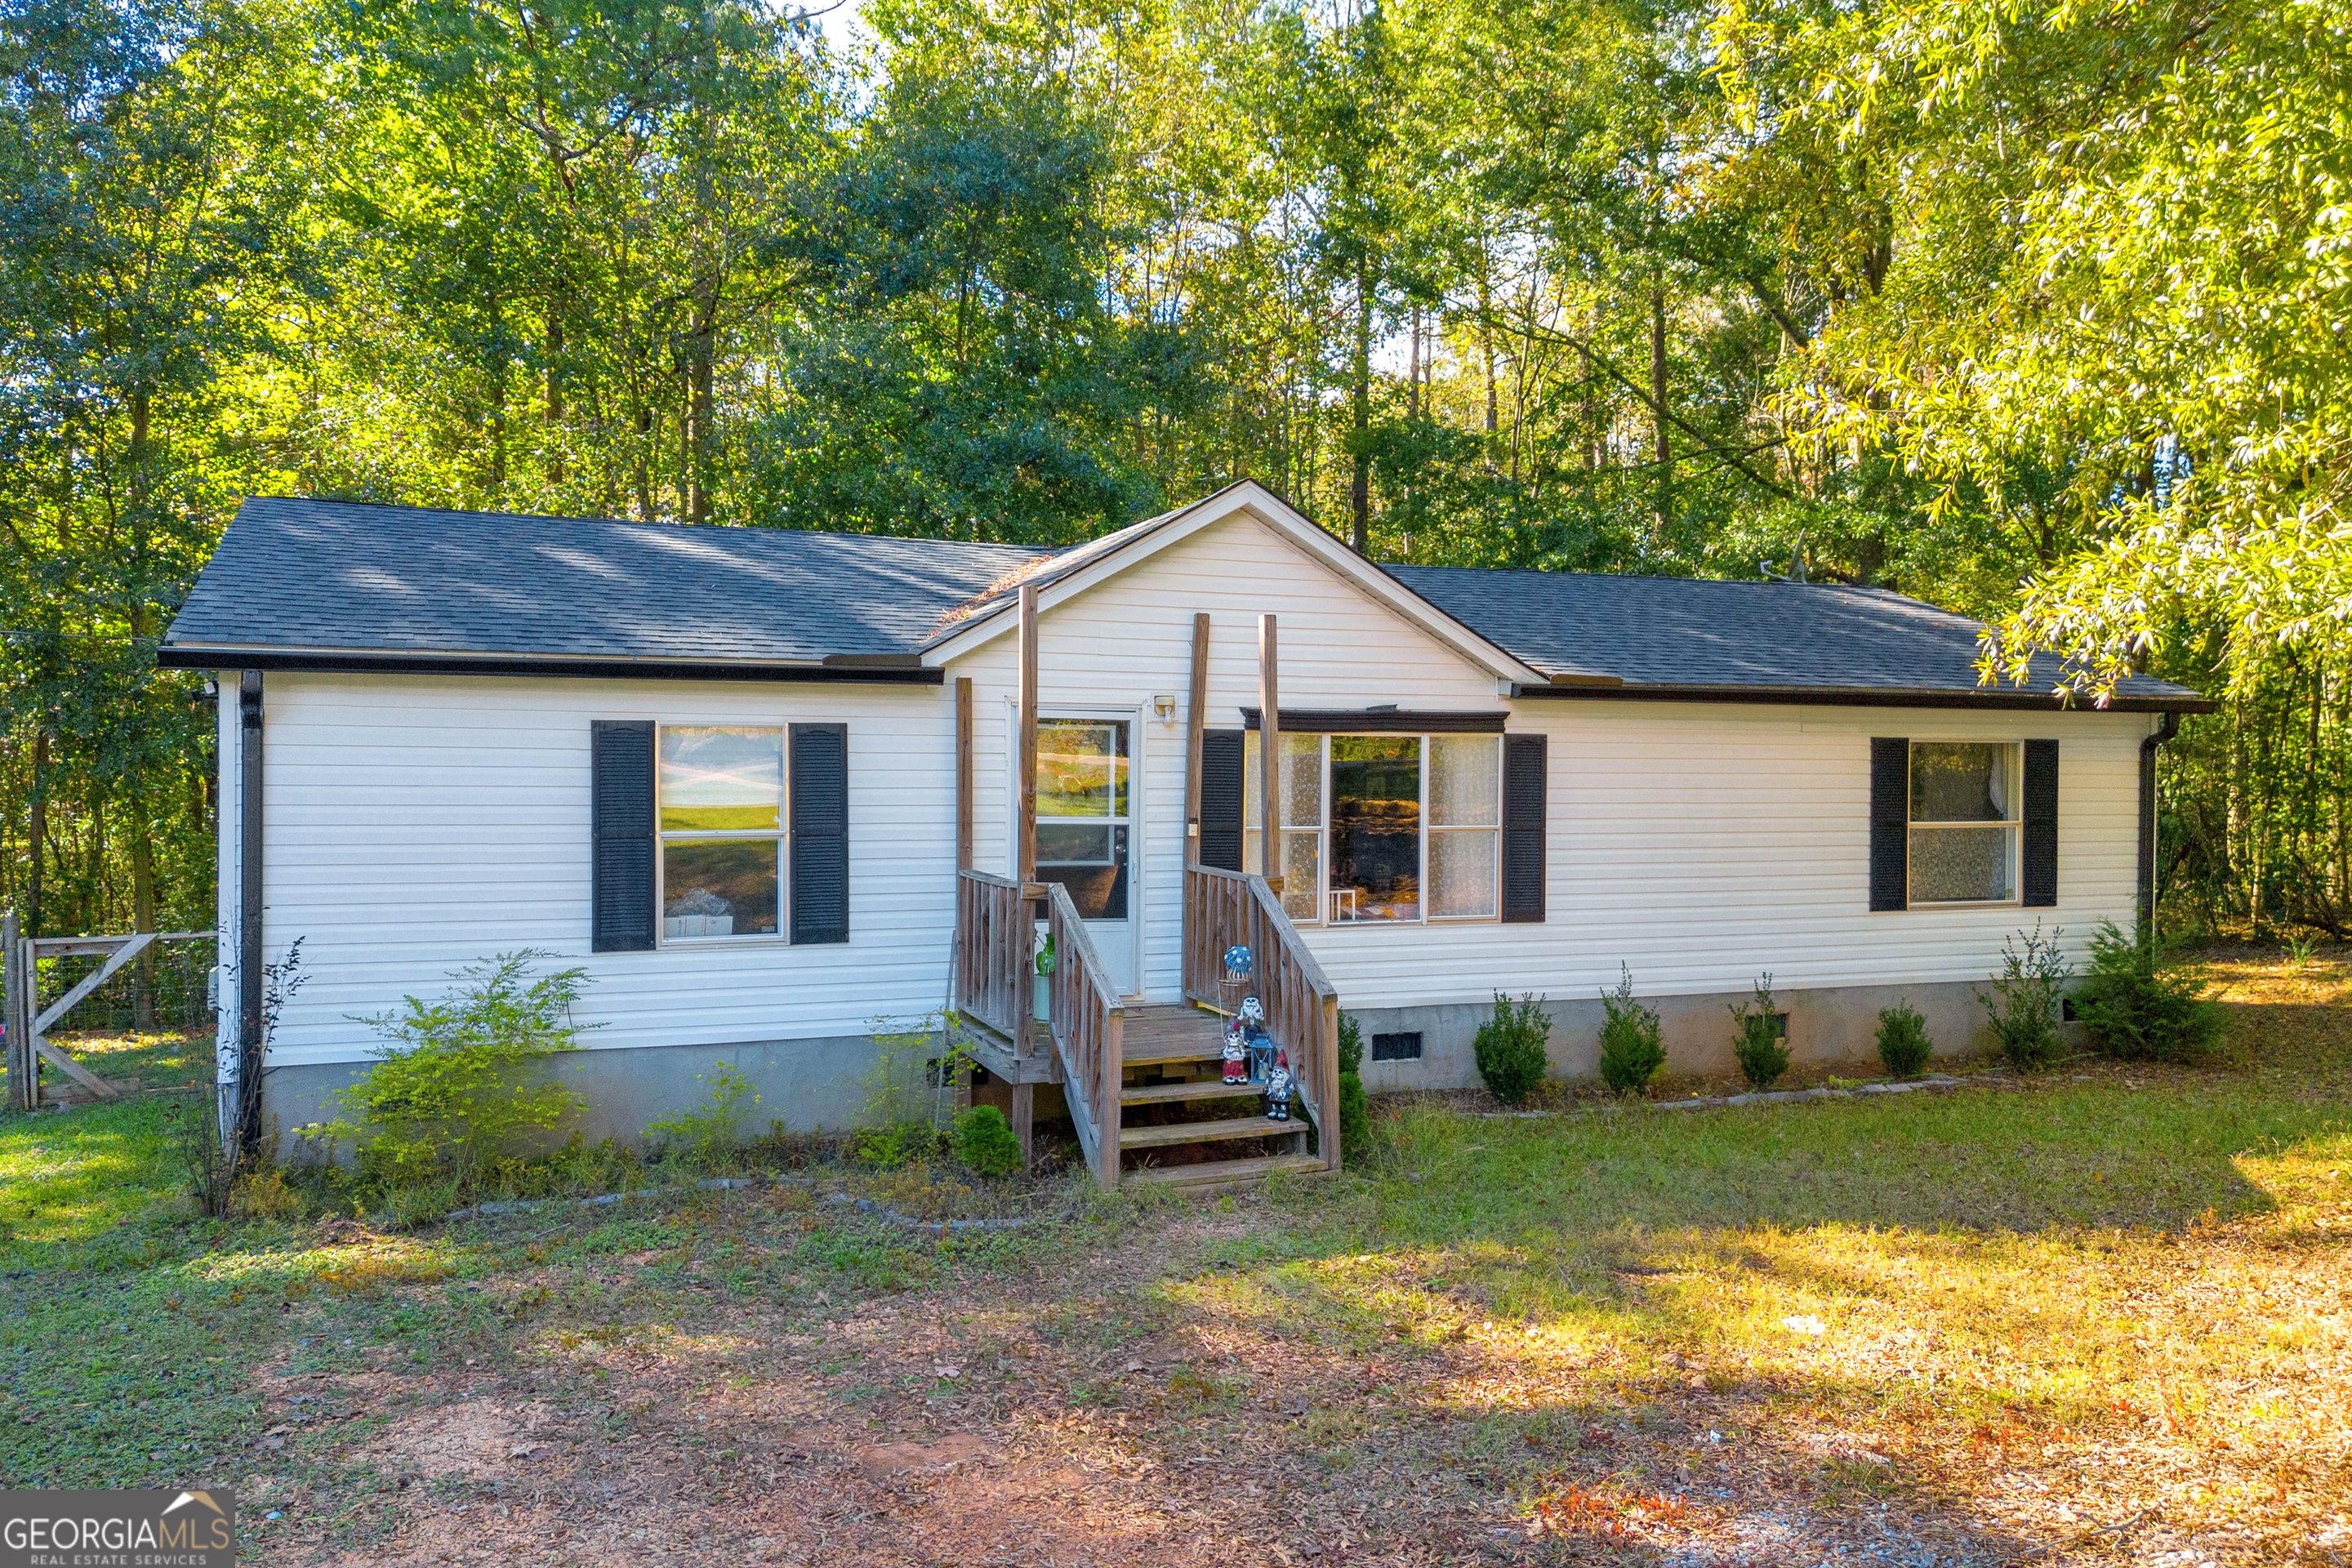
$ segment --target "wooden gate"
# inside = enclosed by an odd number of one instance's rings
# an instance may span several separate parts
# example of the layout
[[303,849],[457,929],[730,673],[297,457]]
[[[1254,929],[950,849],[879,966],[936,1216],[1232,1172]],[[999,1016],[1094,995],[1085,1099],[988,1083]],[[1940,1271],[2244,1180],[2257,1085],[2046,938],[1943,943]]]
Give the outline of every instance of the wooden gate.
[[[10,1099],[18,1110],[36,1110],[43,1103],[39,1068],[43,1062],[56,1068],[94,1099],[110,1100],[121,1098],[126,1088],[106,1080],[48,1037],[76,1007],[82,1005],[120,972],[163,943],[214,941],[215,931],[150,932],[77,937],[19,937],[16,915],[0,917],[0,962],[5,962],[5,986],[0,988],[0,1024],[5,1024]],[[41,999],[41,961],[74,955],[100,956],[104,961],[52,1001]]]

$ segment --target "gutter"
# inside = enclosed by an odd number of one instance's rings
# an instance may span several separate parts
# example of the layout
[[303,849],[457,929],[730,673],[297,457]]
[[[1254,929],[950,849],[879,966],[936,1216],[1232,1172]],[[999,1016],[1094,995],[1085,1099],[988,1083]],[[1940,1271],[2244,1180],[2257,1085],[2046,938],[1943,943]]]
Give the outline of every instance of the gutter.
[[2141,741],[2138,754],[2138,828],[2137,856],[2137,886],[2139,920],[2143,933],[2152,933],[2156,916],[2158,857],[2157,750],[2178,734],[2180,721],[2179,712],[2166,711],[2156,729]]
[[240,673],[239,818],[240,822],[238,954],[237,958],[239,1048],[236,1138],[241,1153],[251,1155],[259,1150],[265,1048],[263,895],[263,673],[247,668]]
[[1589,679],[1543,685],[1515,684],[1508,694],[1515,699],[1556,699],[1937,709],[2121,712],[2202,713],[2217,710],[2219,703],[2202,697],[2116,697],[2096,710],[2044,693],[2005,690],[1896,688],[1829,688],[1630,683],[1608,684]]
[[572,678],[599,679],[646,679],[940,685],[944,670],[924,667],[914,654],[836,654],[814,661],[791,662],[488,654],[392,653],[330,648],[274,648],[231,645],[166,643],[157,649],[157,664],[165,668],[242,668],[251,671]]

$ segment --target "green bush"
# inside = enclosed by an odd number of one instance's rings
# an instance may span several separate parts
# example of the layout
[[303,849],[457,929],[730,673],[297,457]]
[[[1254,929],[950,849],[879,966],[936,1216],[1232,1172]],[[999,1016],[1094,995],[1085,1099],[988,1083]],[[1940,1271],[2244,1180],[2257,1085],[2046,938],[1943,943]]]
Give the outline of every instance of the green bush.
[[1770,973],[1765,973],[1755,985],[1753,998],[1748,1003],[1727,1005],[1735,1022],[1734,1057],[1745,1079],[1754,1090],[1765,1089],[1786,1071],[1791,1058],[1783,1036],[1781,1019],[1770,990]]
[[2200,967],[2175,963],[2168,945],[2154,936],[2135,941],[2109,921],[2093,937],[2090,966],[2073,1000],[2092,1048],[2118,1059],[2189,1062],[2209,1058],[2222,1041],[2227,1027],[2224,1010],[2206,994],[2211,983]]
[[1019,1141],[1000,1109],[982,1104],[958,1114],[953,1121],[953,1146],[958,1162],[982,1176],[1006,1176],[1022,1170],[1024,1163]]
[[2005,1058],[2017,1070],[2032,1072],[2057,1061],[2063,1047],[2057,1030],[2064,988],[2074,971],[2059,946],[2063,928],[2054,928],[2045,939],[2039,921],[2032,932],[2020,931],[2004,942],[2004,973],[1991,981],[1991,991],[1977,993],[1990,1017],[1991,1029]]
[[1879,1012],[1876,1042],[1879,1056],[1887,1071],[1896,1079],[1911,1079],[1919,1075],[1932,1056],[1932,1043],[1927,1034],[1925,1018],[1906,1001]]
[[649,1121],[646,1130],[694,1164],[713,1169],[734,1163],[740,1145],[735,1130],[747,1104],[757,1109],[762,1099],[738,1069],[722,1059],[712,1074],[697,1078],[710,1086],[702,1109]]
[[1612,992],[1601,993],[1605,1013],[1600,1034],[1599,1074],[1609,1089],[1622,1095],[1643,1092],[1664,1069],[1666,1058],[1659,1014],[1636,1002],[1628,966],[1621,963],[1621,984]]
[[444,1183],[461,1192],[471,1189],[499,1157],[540,1142],[581,1106],[583,1097],[541,1074],[542,1063],[578,1047],[569,1013],[586,985],[586,970],[573,967],[530,979],[531,964],[555,954],[520,949],[452,972],[453,988],[433,1004],[408,995],[401,1009],[355,1019],[387,1039],[373,1069],[337,1097],[345,1115],[320,1130],[330,1137],[353,1139],[362,1174],[387,1189]]
[[1500,992],[1496,993],[1494,1016],[1479,1027],[1474,1044],[1476,1066],[1489,1091],[1499,1100],[1508,1105],[1522,1105],[1543,1079],[1549,1067],[1547,1044],[1550,1023],[1540,998],[1529,994],[1515,1005]]
[[1340,1013],[1338,1028],[1338,1052],[1339,1090],[1339,1121],[1343,1163],[1360,1163],[1370,1152],[1371,1136],[1367,1097],[1360,1072],[1364,1054],[1364,1042],[1359,1021],[1351,1015]]

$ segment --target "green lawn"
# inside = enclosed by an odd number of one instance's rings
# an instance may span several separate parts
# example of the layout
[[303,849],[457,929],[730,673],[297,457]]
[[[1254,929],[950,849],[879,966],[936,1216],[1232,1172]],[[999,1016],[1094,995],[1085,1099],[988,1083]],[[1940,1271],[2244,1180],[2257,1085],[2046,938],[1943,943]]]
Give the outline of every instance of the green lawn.
[[162,1100],[0,1120],[0,1480],[62,1487],[223,1480],[239,1487],[249,1551],[260,1560],[639,1562],[662,1552],[746,1562],[1269,1562],[1811,1561],[1836,1552],[1927,1560],[2335,1562],[2352,1546],[2352,1011],[2338,1005],[2352,971],[2242,966],[2232,976],[2244,1066],[2197,1072],[2079,1061],[2016,1089],[1673,1114],[1606,1106],[1539,1120],[1480,1117],[1438,1102],[1375,1102],[1379,1138],[1359,1171],[1230,1199],[1093,1198],[1075,1181],[1039,1187],[1033,1228],[933,1237],[835,1198],[867,1194],[912,1212],[1023,1206],[922,1171],[783,1170],[762,1190],[679,1194],[390,1234],[348,1219],[196,1221],[176,1194]]

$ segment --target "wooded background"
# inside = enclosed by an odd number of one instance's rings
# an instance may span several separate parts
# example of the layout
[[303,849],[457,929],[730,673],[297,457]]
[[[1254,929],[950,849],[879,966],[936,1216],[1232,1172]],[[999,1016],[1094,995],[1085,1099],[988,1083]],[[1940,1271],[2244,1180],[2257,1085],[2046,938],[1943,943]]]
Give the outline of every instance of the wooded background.
[[2081,699],[2141,667],[2227,695],[2164,759],[2163,878],[2175,920],[2239,929],[2352,921],[2345,640],[2352,37],[2330,5],[1773,0],[1402,0],[1311,6],[1169,0],[1018,5],[867,0],[869,47],[834,48],[806,16],[697,0],[0,0],[0,595],[5,596],[0,894],[39,933],[211,924],[212,719],[196,680],[153,668],[152,647],[241,496],[252,493],[1063,544],[1253,475],[1380,561],[1737,576],[1769,572],[1887,586],[1993,620],[1987,678],[2035,644],[2073,655]]

